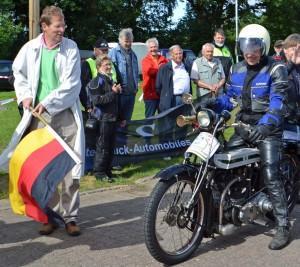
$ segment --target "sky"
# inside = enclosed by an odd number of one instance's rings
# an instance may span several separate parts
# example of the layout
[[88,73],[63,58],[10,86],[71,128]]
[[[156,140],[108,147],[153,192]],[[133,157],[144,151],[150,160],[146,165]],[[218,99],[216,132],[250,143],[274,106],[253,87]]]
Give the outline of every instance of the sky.
[[174,15],[173,16],[172,21],[176,23],[177,22],[184,16],[185,12],[185,7],[186,3],[179,1],[177,1],[177,6],[174,11]]
[[[184,16],[185,12],[185,7],[186,3],[184,2],[179,1],[177,0],[177,6],[174,11],[174,15],[173,16],[172,21],[176,23],[177,22]],[[252,5],[253,4],[255,3],[255,0],[248,0],[248,3]]]

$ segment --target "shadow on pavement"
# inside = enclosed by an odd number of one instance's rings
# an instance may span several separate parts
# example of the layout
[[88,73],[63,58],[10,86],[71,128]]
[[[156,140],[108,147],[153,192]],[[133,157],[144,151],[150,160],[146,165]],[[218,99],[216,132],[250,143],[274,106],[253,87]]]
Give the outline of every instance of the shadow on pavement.
[[[78,237],[71,237],[67,235],[63,227],[54,232],[51,236],[47,237],[40,236],[37,232],[40,226],[37,222],[29,221],[7,224],[0,220],[0,256],[1,262],[8,266],[23,266],[31,263],[45,256],[51,256],[51,252],[74,247],[83,246],[88,246],[90,250],[104,250],[144,244],[143,223],[143,218],[144,208],[147,198],[145,197],[137,197],[129,200],[115,201],[81,208],[80,212],[82,235]],[[229,236],[220,236],[215,239],[210,240],[206,239],[196,252],[194,258],[210,251],[221,251],[232,246],[237,246],[242,243],[247,241],[247,237],[263,234],[270,235],[268,232],[271,228],[255,225],[247,225],[242,227],[233,234]],[[293,214],[293,221],[294,223],[292,231],[293,240],[300,238],[298,217],[300,216],[300,211],[296,208]]]
[[2,221],[0,221],[0,254],[1,262],[8,266],[23,266],[35,261],[53,251],[78,246],[85,245],[89,246],[90,250],[102,250],[134,245],[144,243],[143,226],[143,215],[146,198],[142,197],[138,197],[130,200],[118,201],[80,208],[80,226],[83,234],[78,237],[71,237],[67,235],[63,227],[60,228],[48,237],[40,236],[37,232],[40,226],[37,222],[30,221],[6,224]]

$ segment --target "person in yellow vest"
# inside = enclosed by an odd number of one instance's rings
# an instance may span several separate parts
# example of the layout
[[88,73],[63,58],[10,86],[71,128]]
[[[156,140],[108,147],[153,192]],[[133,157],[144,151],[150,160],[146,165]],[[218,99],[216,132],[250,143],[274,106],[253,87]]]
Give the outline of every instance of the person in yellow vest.
[[[90,58],[89,58],[82,62],[81,69],[81,85],[80,100],[82,105],[87,111],[88,107],[88,98],[87,94],[86,89],[87,84],[94,78],[96,77],[98,72],[96,66],[96,57],[109,54],[108,53],[109,47],[108,43],[105,39],[101,38],[100,38],[95,42],[94,47],[94,55]],[[115,83],[117,83],[117,75],[114,66],[112,66],[112,78]]]
[[229,49],[225,44],[225,34],[223,29],[221,28],[219,28],[215,30],[214,35],[214,39],[213,43],[215,47],[214,49],[213,56],[214,58],[218,58],[220,60],[224,70],[225,76],[227,78],[231,67],[233,63],[233,59],[231,53]]

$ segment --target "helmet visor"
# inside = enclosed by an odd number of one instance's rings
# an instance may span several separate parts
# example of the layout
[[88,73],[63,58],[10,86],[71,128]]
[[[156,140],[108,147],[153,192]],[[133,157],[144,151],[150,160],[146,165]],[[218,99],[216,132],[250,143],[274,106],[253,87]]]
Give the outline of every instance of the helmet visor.
[[265,49],[265,45],[263,39],[257,38],[239,38],[239,48],[240,50],[243,54],[248,53],[252,53],[260,51],[261,53],[262,54],[263,54]]

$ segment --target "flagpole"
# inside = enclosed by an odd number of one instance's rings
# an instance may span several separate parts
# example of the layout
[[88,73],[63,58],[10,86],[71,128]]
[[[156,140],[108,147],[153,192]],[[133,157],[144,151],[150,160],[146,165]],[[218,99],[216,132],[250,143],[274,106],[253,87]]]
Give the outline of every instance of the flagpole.
[[240,62],[239,61],[238,52],[238,19],[239,21],[238,14],[238,0],[235,0],[235,31],[236,31],[235,33],[236,37],[235,35],[236,39],[235,49],[236,59],[236,63]]
[[1,106],[5,105],[14,101],[16,101],[16,98],[10,98],[8,99],[0,100],[0,106]]
[[12,102],[16,100],[16,98],[10,98],[8,99],[0,100],[0,110],[5,110],[7,109],[3,107],[3,106]]
[[78,164],[82,163],[81,159],[78,156],[70,147],[56,132],[47,122],[42,115],[39,114],[33,111],[34,110],[31,106],[30,109],[30,110],[34,116],[38,118],[45,126],[54,137],[62,146],[74,161]]

